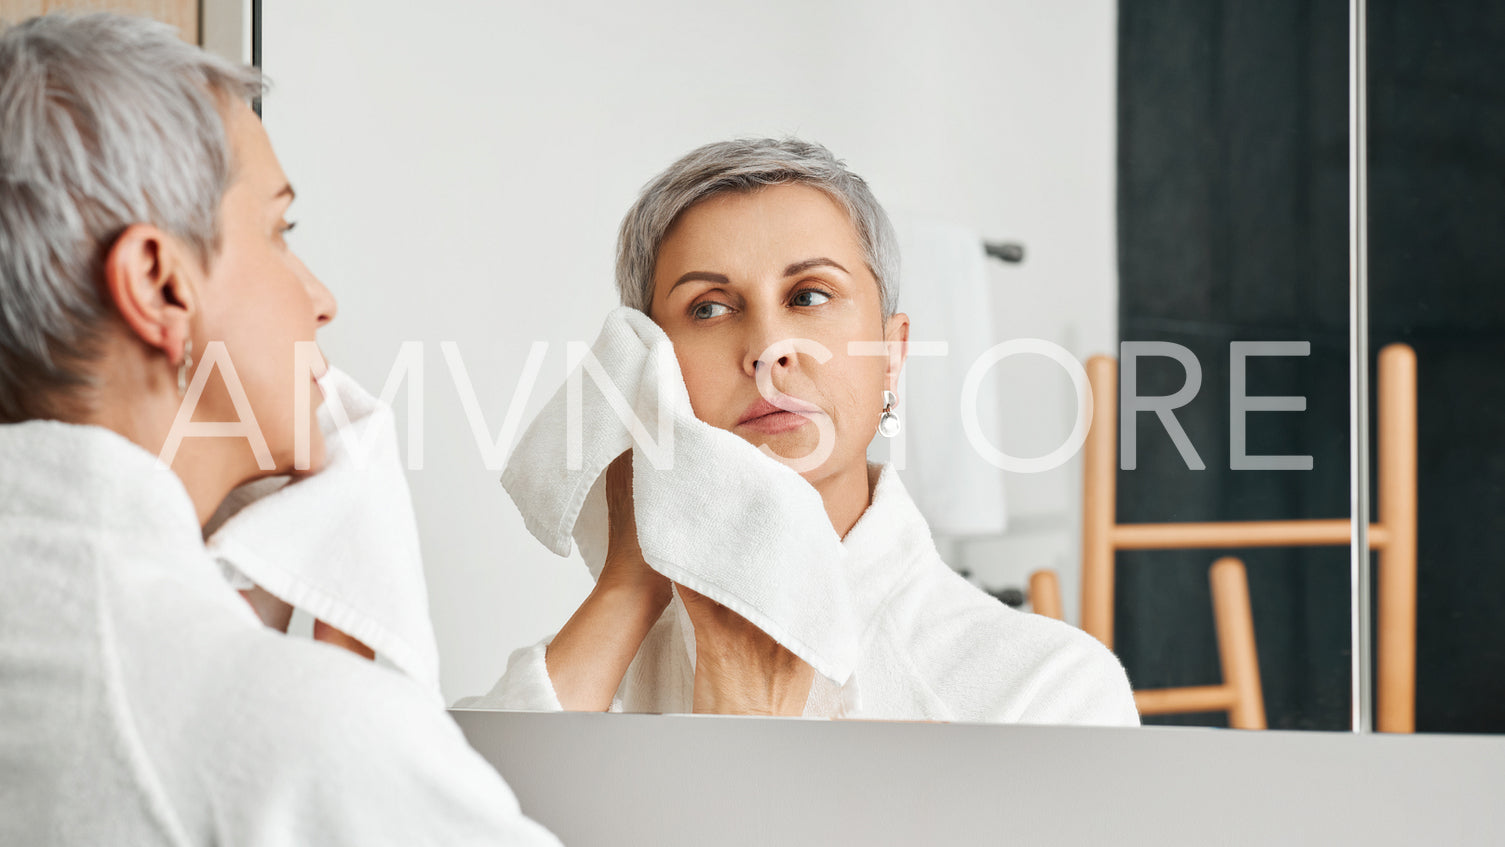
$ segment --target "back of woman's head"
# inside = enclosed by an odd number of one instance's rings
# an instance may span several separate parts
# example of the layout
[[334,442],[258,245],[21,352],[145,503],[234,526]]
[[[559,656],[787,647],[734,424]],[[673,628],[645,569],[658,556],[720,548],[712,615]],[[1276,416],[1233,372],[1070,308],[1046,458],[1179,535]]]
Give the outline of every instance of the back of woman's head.
[[655,177],[644,189],[621,223],[618,242],[616,275],[621,304],[649,312],[654,292],[653,274],[660,247],[678,216],[693,205],[723,192],[748,192],[767,186],[795,183],[808,185],[826,193],[846,210],[861,245],[870,271],[877,282],[884,319],[896,313],[899,282],[897,238],[888,217],[864,180],[850,171],[824,146],[795,138],[777,139],[737,139],[707,144],[688,153]]
[[89,384],[88,367],[111,313],[102,286],[103,261],[113,241],[131,224],[150,223],[183,240],[207,269],[217,249],[220,204],[234,167],[221,111],[225,101],[255,97],[262,88],[256,72],[213,56],[180,40],[172,28],[148,19],[109,14],[38,17],[0,33],[0,423],[54,416],[59,396]]

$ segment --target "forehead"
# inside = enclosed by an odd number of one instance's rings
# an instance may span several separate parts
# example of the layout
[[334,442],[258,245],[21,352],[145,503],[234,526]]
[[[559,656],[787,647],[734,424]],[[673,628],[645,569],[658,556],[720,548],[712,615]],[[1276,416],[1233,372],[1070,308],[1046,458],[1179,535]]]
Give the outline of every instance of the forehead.
[[268,200],[286,183],[286,178],[272,148],[270,140],[259,119],[246,104],[237,100],[222,108],[232,159],[232,178],[231,191],[243,190],[256,193]]
[[[722,192],[699,202],[682,213],[667,233],[660,251],[660,260],[670,262],[702,256],[736,256],[759,252],[784,253],[816,250],[810,255],[824,255],[836,252],[847,254],[862,252],[859,237],[846,210],[825,192],[804,184],[781,184],[746,192]],[[810,258],[804,254],[795,259]]]

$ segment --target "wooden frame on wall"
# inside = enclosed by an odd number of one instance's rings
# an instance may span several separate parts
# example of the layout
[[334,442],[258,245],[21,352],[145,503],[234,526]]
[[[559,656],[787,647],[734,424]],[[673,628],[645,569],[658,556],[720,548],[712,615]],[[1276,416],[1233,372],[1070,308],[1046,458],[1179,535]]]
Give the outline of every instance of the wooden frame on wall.
[[[0,20],[13,23],[32,17],[58,11],[88,12],[93,11],[110,11],[148,16],[175,26],[184,40],[197,45],[203,43],[201,36],[201,3],[197,0],[0,0]],[[203,6],[226,5],[205,0]]]
[[176,27],[184,40],[200,46],[227,59],[253,65],[253,29],[255,0],[0,0],[0,24],[14,23],[36,16],[58,11],[111,11],[148,16]]

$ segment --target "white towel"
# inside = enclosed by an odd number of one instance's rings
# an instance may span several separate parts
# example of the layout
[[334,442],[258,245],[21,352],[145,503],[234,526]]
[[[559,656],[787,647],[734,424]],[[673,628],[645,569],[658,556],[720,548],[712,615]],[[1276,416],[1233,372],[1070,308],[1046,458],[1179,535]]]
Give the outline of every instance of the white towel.
[[284,479],[266,480],[236,489],[210,523],[207,546],[212,556],[283,601],[356,638],[438,695],[438,652],[429,613],[417,529],[411,498],[399,457],[392,411],[346,375],[332,368],[318,382],[326,398],[317,415],[326,442],[326,466],[319,472],[290,484]]
[[[1063,622],[1009,608],[960,577],[938,556],[927,525],[894,469],[869,466],[872,503],[843,539],[854,607],[865,624],[860,664],[845,685],[837,686],[818,676],[806,704],[805,716],[892,720],[1130,725],[1139,723],[1127,677],[1113,654],[1092,636]],[[643,713],[692,712],[694,668],[684,639],[690,622],[671,607],[649,631],[619,687],[612,710]],[[487,695],[461,700],[459,708],[562,710],[548,673],[545,641],[513,652],[504,675]]]
[[[732,433],[709,425],[695,418],[670,340],[650,318],[635,309],[617,308],[609,316],[591,351],[599,370],[585,359],[524,433],[504,472],[502,483],[518,507],[530,532],[559,556],[569,555],[573,537],[594,577],[599,575],[607,547],[607,512],[603,478],[606,465],[630,448],[633,454],[633,494],[639,540],[646,562],[661,574],[735,611],[835,683],[845,683],[858,659],[859,631],[843,569],[845,553],[816,490],[794,471]],[[580,449],[575,468],[569,461],[571,385],[578,391],[577,421]],[[622,419],[629,408],[651,441],[672,436],[672,451],[662,442],[644,446]]]
[[[910,494],[936,535],[997,535],[1007,528],[1003,472],[983,458],[972,446],[960,418],[962,387],[969,369],[998,339],[994,338],[992,288],[987,277],[987,260],[981,235],[964,227],[922,218],[895,216],[903,264],[902,281],[903,309],[911,318],[911,341],[943,341],[949,346],[946,358],[912,356],[906,365],[904,385],[897,411],[902,419],[903,475]],[[976,407],[981,431],[999,448],[1001,411],[995,375],[983,379]],[[876,461],[897,459],[893,443],[878,439],[872,454]]]

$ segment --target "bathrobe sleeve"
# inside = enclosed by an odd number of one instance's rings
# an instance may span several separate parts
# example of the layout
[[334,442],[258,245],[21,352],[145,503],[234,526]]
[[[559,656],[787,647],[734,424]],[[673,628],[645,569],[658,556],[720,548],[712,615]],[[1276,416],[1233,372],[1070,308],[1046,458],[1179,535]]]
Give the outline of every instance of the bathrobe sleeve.
[[548,674],[545,657],[547,646],[554,639],[552,635],[537,643],[514,651],[509,658],[505,672],[488,694],[462,698],[453,705],[457,708],[527,711],[563,711],[562,707]]
[[[607,711],[637,713],[680,713],[692,711],[694,671],[690,653],[693,643],[693,629],[683,605],[676,597],[648,633],[625,673]],[[538,643],[511,653],[505,673],[488,694],[462,698],[454,703],[454,708],[532,711],[563,711],[546,666],[546,650],[554,635]]]
[[220,742],[243,747],[213,761],[256,763],[244,773],[216,773],[212,779],[224,788],[216,827],[228,843],[350,845],[392,844],[479,845],[559,845],[553,835],[524,816],[514,794],[490,764],[470,747],[458,727],[419,684],[390,670],[352,660],[328,648],[324,660],[303,665],[322,665],[322,673],[299,674],[298,692],[245,692],[246,722],[228,727]]
[[[1057,646],[1042,659],[1011,719],[1017,723],[1102,726],[1138,726],[1140,721],[1127,676],[1119,660],[1096,639],[1066,624],[1060,624]],[[1045,623],[1044,618],[1033,623]]]
[[[1093,637],[1070,624],[1006,607],[942,565],[923,569],[889,608],[887,624],[881,627],[887,646],[878,650],[891,658],[879,664],[878,677],[866,680],[863,687],[880,691],[875,716],[898,717],[895,704],[909,703],[910,712],[932,719],[970,722],[1121,726],[1140,724],[1128,678],[1116,656]],[[882,673],[884,667],[898,668],[897,672]]]

